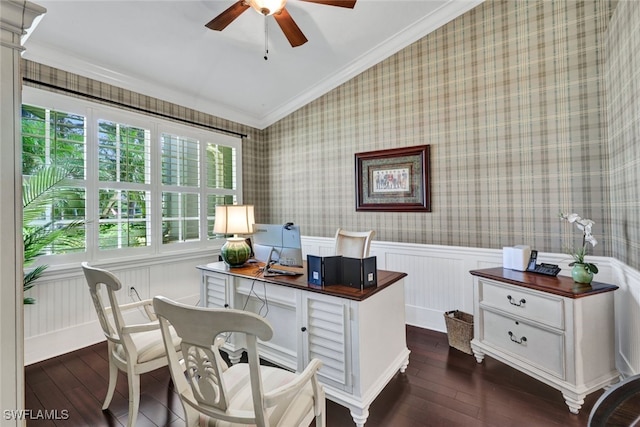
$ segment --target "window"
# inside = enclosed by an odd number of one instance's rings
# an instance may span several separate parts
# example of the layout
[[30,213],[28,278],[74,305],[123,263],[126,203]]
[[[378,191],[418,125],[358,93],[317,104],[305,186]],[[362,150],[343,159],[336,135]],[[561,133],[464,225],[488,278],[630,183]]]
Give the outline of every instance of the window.
[[164,133],[161,138],[162,142],[162,181],[163,187],[162,198],[163,242],[164,244],[196,240],[200,238],[200,195],[198,191],[200,184],[200,140]]
[[150,146],[151,130],[106,120],[98,120],[98,178],[99,222],[98,245],[100,249],[116,249],[130,247],[150,246],[152,240],[150,216],[151,211]]
[[86,137],[86,128],[85,117],[81,115],[26,105],[22,106],[23,164],[23,174],[30,175],[44,165],[55,165],[64,167],[69,170],[71,177],[78,179],[84,179],[84,164]]
[[207,169],[207,184],[206,188],[207,198],[207,223],[206,225],[210,238],[214,238],[213,230],[216,205],[227,205],[237,203],[238,184],[237,179],[239,175],[236,168],[237,162],[237,150],[233,147],[208,142],[206,145]]
[[52,229],[73,221],[84,221],[81,233],[75,236],[82,244],[70,250],[62,245],[51,245],[45,253],[62,258],[79,251],[84,259],[95,257],[122,256],[122,252],[145,255],[183,249],[206,248],[211,240],[222,237],[212,234],[215,205],[241,202],[241,169],[238,161],[241,154],[240,138],[180,125],[156,118],[131,113],[26,87],[23,94],[22,124],[23,138],[23,168],[25,179],[47,164],[65,168],[69,172],[64,186],[56,190],[54,201],[35,222],[48,225]]
[[[53,184],[57,184],[54,190],[48,193],[52,195],[47,205],[41,205],[39,199],[46,190],[36,190],[37,194],[25,209],[25,220],[23,226],[23,232],[32,239],[30,247],[40,254],[57,254],[83,252],[86,248],[85,227],[74,227],[72,232],[65,233],[67,238],[44,243],[42,247],[37,247],[43,240],[39,236],[44,233],[50,233],[75,222],[83,222],[85,218],[85,171],[84,162],[86,142],[86,122],[84,116],[70,113],[26,105],[22,106],[22,132],[23,146],[22,167],[25,178],[34,184],[40,174],[42,184],[37,187],[45,189]],[[45,174],[45,169],[49,166],[57,167],[65,173]],[[66,177],[66,183],[60,180]]]
[[147,205],[150,199],[149,192],[128,190],[99,189],[99,249],[115,249],[129,247],[147,246],[151,243],[150,234],[150,224]]

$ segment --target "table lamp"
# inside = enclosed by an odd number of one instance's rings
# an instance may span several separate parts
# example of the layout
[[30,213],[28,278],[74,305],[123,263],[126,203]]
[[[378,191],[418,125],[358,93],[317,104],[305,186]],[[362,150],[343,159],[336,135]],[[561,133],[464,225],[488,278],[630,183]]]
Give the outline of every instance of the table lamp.
[[253,205],[217,205],[215,211],[214,233],[227,235],[232,233],[234,237],[229,237],[221,249],[221,255],[225,263],[230,267],[241,267],[249,258],[252,250],[246,242],[244,237],[239,237],[238,234],[252,234],[255,221]]

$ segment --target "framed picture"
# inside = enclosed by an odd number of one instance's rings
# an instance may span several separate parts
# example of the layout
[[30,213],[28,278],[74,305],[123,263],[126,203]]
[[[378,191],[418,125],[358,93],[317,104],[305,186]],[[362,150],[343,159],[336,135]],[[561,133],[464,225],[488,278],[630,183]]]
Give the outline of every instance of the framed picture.
[[356,187],[356,211],[392,211],[401,212],[418,211],[431,212],[429,185],[429,163],[430,145],[418,146],[359,153],[355,153]]

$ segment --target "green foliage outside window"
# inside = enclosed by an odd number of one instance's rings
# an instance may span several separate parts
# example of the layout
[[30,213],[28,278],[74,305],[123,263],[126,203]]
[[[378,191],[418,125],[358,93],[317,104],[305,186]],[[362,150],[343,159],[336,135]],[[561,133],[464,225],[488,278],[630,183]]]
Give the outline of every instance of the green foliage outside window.
[[69,178],[84,179],[85,138],[86,124],[83,116],[49,110],[43,108],[23,105],[22,110],[22,139],[23,145],[22,166],[24,175],[31,175],[44,166],[48,165],[62,167],[69,172]]

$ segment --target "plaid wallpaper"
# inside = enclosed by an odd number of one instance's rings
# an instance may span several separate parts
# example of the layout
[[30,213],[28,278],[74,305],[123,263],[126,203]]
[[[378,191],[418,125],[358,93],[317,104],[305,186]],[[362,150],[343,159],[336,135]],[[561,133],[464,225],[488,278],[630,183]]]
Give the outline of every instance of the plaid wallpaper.
[[640,1],[620,1],[612,18],[608,34],[607,65],[605,76],[608,119],[609,165],[611,180],[611,236],[612,256],[635,268],[640,270],[640,87]]
[[[597,0],[539,1],[490,0],[264,130],[261,131],[25,60],[23,71],[26,77],[203,123],[249,134],[243,145],[244,202],[255,204],[259,222],[296,222],[306,236],[333,236],[337,227],[356,230],[375,229],[377,240],[491,248],[524,243],[543,251],[562,252],[565,245],[578,244],[578,233],[558,220],[559,211],[573,211],[595,220],[594,234],[600,243],[591,254],[613,256],[638,269],[638,246],[640,230],[638,216],[638,128],[638,86],[638,58],[629,54],[640,49],[640,6],[632,1]],[[424,144],[431,144],[431,213],[355,212],[354,153]],[[607,106],[611,122],[607,124]]]
[[[300,224],[305,235],[332,236],[338,227],[356,230],[375,229],[377,240],[491,248],[527,243],[542,251],[562,252],[564,246],[581,243],[577,230],[562,226],[558,218],[559,211],[576,212],[597,222],[593,231],[600,243],[591,254],[608,254],[611,244],[609,166],[606,117],[604,106],[603,54],[608,23],[615,4],[605,1],[488,1],[268,128],[270,220],[274,222],[293,221]],[[431,143],[431,213],[355,212],[354,153]]]

